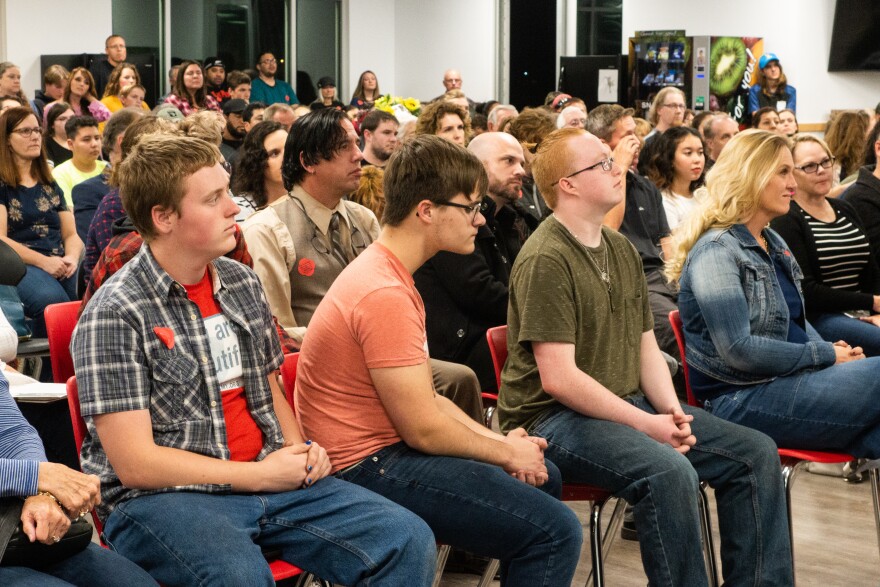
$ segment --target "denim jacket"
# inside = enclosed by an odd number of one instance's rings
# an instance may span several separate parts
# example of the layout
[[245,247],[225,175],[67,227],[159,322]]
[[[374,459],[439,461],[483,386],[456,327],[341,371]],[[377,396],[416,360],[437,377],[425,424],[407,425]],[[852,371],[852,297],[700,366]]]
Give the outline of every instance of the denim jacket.
[[[807,322],[806,330],[811,342],[804,344],[787,342],[789,312],[771,259],[742,224],[725,229],[712,229],[703,234],[689,253],[682,272],[678,302],[685,332],[687,361],[690,367],[718,380],[737,385],[748,385],[765,382],[809,368],[823,368],[834,364],[836,356],[832,344],[824,341]],[[801,289],[802,271],[784,241],[776,232],[768,228],[763,231],[768,241],[770,255],[779,260],[803,298]]]

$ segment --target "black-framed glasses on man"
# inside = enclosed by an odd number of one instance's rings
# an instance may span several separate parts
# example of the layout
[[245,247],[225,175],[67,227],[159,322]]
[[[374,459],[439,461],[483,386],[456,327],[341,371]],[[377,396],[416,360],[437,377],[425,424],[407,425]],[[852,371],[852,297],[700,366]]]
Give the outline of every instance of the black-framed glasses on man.
[[613,157],[609,157],[589,166],[561,178],[551,185],[555,185],[563,179],[569,179],[575,176],[584,172],[589,171],[596,168],[601,166],[602,170],[606,172],[611,171],[614,163]]
[[442,202],[435,202],[436,205],[454,207],[466,210],[470,213],[471,223],[476,221],[477,214],[481,211],[482,205],[481,201],[476,202],[470,205],[466,205],[448,201]]
[[828,169],[832,167],[836,159],[835,157],[827,157],[819,162],[810,163],[799,167],[795,167],[795,169],[802,171],[805,173],[810,174],[817,173],[820,166],[824,169]]

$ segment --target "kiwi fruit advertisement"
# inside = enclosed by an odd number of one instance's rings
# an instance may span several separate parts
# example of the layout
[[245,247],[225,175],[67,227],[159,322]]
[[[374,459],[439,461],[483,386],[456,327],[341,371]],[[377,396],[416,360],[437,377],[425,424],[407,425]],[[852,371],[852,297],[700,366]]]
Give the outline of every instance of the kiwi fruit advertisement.
[[710,96],[710,109],[726,111],[739,123],[747,123],[750,117],[747,110],[749,89],[753,85],[759,57],[763,54],[763,39],[754,37],[712,37],[710,53],[710,78],[709,82]]

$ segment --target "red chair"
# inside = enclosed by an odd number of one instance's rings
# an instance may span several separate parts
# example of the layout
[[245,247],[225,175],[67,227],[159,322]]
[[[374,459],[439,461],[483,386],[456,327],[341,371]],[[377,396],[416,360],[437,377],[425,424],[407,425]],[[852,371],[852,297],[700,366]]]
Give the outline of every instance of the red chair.
[[[74,438],[78,454],[80,453],[83,442],[88,433],[86,425],[80,411],[76,378],[72,376],[67,381],[67,397],[70,410]],[[295,566],[280,559],[268,560],[274,580],[279,581],[299,576],[298,586],[306,587],[311,585],[314,578],[311,573],[307,573]],[[101,537],[101,541],[103,546],[103,525],[95,510],[92,510],[92,517],[95,527]],[[74,323],[76,314],[74,311]],[[53,374],[54,372],[54,360],[53,362]]]
[[53,304],[45,307],[44,316],[48,338],[53,377],[54,383],[64,383],[74,375],[73,362],[69,347],[73,331],[77,322],[81,301],[73,301],[63,303]]
[[[800,472],[807,463],[812,462],[827,464],[837,464],[846,463],[855,459],[850,454],[820,451],[783,448],[777,448],[780,457],[787,504],[790,538],[792,549],[792,564],[794,569],[794,546],[791,493],[795,476]],[[688,401],[689,405],[701,407],[702,403],[693,395],[689,380],[689,372],[686,360],[686,351],[683,324],[678,310],[674,310],[669,313],[669,318],[679,349],[682,360],[681,364],[684,371]],[[870,473],[875,520],[878,536],[878,545],[880,545],[880,471],[871,468]]]

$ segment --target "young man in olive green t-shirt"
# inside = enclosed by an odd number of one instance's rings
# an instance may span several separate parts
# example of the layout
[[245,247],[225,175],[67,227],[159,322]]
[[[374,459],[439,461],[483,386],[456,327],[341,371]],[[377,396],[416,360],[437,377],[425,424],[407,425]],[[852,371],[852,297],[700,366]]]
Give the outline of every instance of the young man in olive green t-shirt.
[[645,568],[651,585],[706,585],[699,526],[697,479],[705,480],[716,489],[725,583],[740,585],[784,585],[793,583],[785,502],[775,444],[762,433],[736,425],[678,403],[667,366],[657,346],[640,258],[626,238],[601,225],[605,214],[622,199],[624,176],[610,157],[610,148],[583,130],[565,129],[544,138],[532,167],[538,188],[554,212],[527,241],[514,264],[510,280],[509,357],[503,373],[498,410],[502,431],[520,426],[548,441],[547,455],[560,468],[564,481],[589,483],[605,487],[632,504]]

